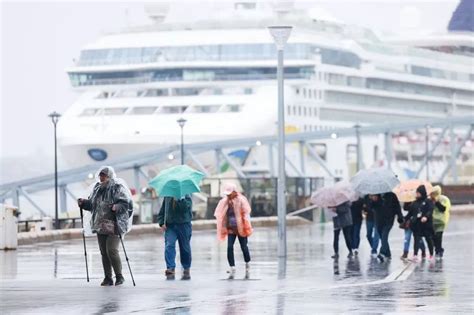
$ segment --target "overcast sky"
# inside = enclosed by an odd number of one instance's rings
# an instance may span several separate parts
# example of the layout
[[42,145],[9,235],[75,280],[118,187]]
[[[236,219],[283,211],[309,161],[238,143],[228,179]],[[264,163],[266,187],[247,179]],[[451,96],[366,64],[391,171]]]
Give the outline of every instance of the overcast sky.
[[[37,156],[44,155],[51,156],[53,144],[52,124],[47,116],[51,111],[65,112],[77,96],[71,89],[65,70],[79,54],[81,47],[105,33],[122,29],[127,25],[149,24],[142,2],[116,2],[34,1],[0,1],[1,18],[0,83],[1,107],[0,111],[1,131],[0,158],[23,155]],[[402,0],[342,1],[337,0],[317,1],[304,1],[305,6],[320,7],[328,11],[336,18],[351,24],[359,24],[376,30],[393,33],[420,32],[444,32],[449,19],[459,0],[409,1]],[[183,3],[183,8],[189,4]]]

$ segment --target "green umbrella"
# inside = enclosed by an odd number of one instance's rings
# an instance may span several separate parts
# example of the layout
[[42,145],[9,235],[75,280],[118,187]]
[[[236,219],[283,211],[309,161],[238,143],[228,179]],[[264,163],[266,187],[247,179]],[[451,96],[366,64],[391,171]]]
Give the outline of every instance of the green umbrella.
[[154,178],[149,182],[149,186],[155,189],[159,196],[164,197],[174,197],[179,199],[188,194],[191,194],[195,192],[200,192],[199,184],[204,176],[204,174],[186,165],[179,165],[163,170]]

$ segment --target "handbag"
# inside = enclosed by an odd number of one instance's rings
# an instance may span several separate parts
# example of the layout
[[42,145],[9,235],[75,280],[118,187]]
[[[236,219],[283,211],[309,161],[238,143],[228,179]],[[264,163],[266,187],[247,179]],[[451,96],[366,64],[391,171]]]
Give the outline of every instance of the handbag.
[[115,222],[111,220],[107,219],[101,219],[98,223],[99,231],[97,231],[101,234],[111,235],[115,235]]
[[411,222],[411,220],[410,219],[406,219],[408,220],[404,220],[401,224],[400,222],[399,226],[401,229],[405,229],[405,230],[410,228]]

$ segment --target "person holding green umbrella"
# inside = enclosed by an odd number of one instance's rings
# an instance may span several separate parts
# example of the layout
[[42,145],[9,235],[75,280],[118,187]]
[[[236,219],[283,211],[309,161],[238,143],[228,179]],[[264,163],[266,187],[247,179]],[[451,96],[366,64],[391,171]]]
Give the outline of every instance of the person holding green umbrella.
[[174,197],[164,197],[164,199],[158,215],[158,222],[164,234],[165,242],[165,256],[166,266],[165,275],[168,277],[175,275],[175,269],[176,265],[175,261],[176,255],[176,241],[178,241],[180,254],[180,260],[183,270],[182,280],[186,280],[190,279],[190,270],[192,258],[191,247],[190,242],[192,234],[192,226],[191,222],[192,218],[192,200],[190,195],[186,195],[183,197],[178,199]]
[[178,241],[180,253],[181,264],[184,270],[182,279],[186,280],[190,279],[190,271],[192,256],[190,242],[192,234],[192,203],[191,194],[200,191],[199,184],[204,175],[203,173],[197,171],[186,165],[180,165],[163,170],[154,178],[148,184],[155,189],[159,196],[164,197],[163,202],[158,215],[158,222],[164,234],[165,240],[165,256],[166,266],[165,275],[171,278],[175,275],[176,241]]

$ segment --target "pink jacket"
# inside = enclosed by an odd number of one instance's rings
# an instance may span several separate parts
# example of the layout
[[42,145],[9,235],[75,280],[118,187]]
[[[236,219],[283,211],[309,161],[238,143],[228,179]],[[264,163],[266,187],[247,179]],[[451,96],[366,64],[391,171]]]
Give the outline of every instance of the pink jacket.
[[[237,197],[233,201],[234,208],[237,224],[237,229],[239,236],[246,237],[250,236],[253,231],[250,220],[250,216],[251,208],[246,197],[239,193]],[[214,216],[216,217],[217,225],[217,236],[220,241],[225,240],[228,234],[227,223],[228,197],[226,196],[220,200],[215,210]]]

